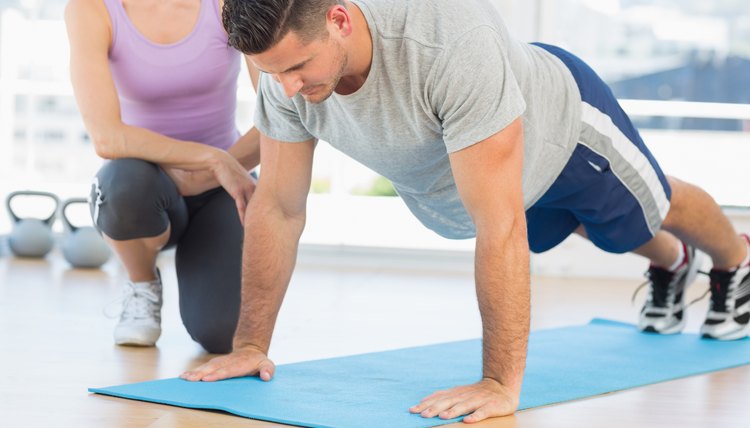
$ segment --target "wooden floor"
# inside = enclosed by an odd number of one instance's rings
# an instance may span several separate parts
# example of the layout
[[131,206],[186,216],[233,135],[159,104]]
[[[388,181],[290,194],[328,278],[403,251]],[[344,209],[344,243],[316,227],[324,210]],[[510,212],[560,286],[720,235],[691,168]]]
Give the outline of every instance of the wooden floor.
[[[218,412],[200,411],[87,394],[87,388],[172,377],[209,358],[186,334],[177,315],[173,263],[168,254],[160,261],[165,282],[164,333],[156,348],[144,349],[113,346],[111,333],[115,321],[102,315],[107,305],[118,297],[123,274],[114,261],[97,271],[71,270],[56,253],[41,261],[15,259],[4,253],[0,259],[0,427],[268,427],[280,425],[240,418]],[[271,356],[277,364],[479,337],[479,318],[470,274],[392,271],[385,268],[337,269],[303,266],[296,272],[279,320]],[[744,367],[522,412],[512,417],[493,420],[477,425],[482,427],[750,427],[750,367]],[[636,281],[533,279],[533,329],[584,323],[594,316],[632,322],[638,309],[629,303]],[[705,301],[690,308],[688,331],[696,331],[707,306]],[[704,283],[691,289],[691,296],[698,295],[705,288]],[[108,309],[116,313],[116,303]]]

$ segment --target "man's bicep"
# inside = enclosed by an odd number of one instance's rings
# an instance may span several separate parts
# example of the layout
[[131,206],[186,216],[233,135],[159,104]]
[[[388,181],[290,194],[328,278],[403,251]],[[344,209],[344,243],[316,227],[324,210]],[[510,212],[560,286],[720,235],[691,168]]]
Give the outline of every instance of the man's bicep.
[[463,203],[479,229],[487,220],[495,223],[503,218],[507,219],[523,213],[522,174],[523,164],[523,132],[522,119],[518,118],[507,127],[486,139],[449,155],[454,178]]
[[304,215],[307,195],[310,188],[315,140],[313,139],[304,142],[286,143],[271,138],[261,133],[261,167],[256,194],[259,203],[269,203],[281,210],[283,214],[289,217]]

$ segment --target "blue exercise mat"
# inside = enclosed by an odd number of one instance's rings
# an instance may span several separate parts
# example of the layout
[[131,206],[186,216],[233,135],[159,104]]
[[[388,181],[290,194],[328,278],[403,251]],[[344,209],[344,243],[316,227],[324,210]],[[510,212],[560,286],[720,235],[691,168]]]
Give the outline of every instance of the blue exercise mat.
[[[476,382],[481,376],[481,340],[464,341],[278,366],[273,380],[267,383],[253,377],[214,382],[189,382],[177,378],[88,390],[101,394],[191,408],[221,410],[243,417],[310,427],[428,427],[461,420],[425,419],[409,413],[408,408],[436,390]],[[728,342],[705,340],[694,334],[663,336],[639,333],[632,325],[597,319],[586,325],[538,331],[531,334],[520,408],[524,409],[572,400],[703,373],[750,364],[750,339]]]

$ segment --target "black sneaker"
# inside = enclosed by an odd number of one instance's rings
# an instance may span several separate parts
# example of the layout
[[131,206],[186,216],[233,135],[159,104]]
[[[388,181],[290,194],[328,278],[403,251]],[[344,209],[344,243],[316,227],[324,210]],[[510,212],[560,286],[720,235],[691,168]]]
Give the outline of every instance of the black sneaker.
[[[750,263],[731,271],[710,270],[710,283],[711,299],[708,313],[705,321],[700,330],[703,337],[719,340],[734,340],[746,337],[750,331]],[[747,235],[742,235],[746,240],[750,241]]]
[[685,289],[694,281],[701,263],[701,253],[696,252],[695,248],[684,244],[686,260],[675,272],[651,265],[647,273],[648,281],[650,285],[650,291],[647,300],[641,310],[639,318],[638,327],[641,331],[646,332],[664,334],[675,334],[681,332],[685,325],[686,319],[684,312],[685,308]]

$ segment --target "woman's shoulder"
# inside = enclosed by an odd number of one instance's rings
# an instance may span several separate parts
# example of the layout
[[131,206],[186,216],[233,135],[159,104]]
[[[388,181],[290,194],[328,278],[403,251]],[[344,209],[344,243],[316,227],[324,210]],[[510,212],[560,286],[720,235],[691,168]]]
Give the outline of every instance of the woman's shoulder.
[[108,11],[105,4],[105,0],[68,0],[65,10],[65,20],[69,23],[73,20],[77,22],[88,24],[103,23],[109,26],[110,21]]

